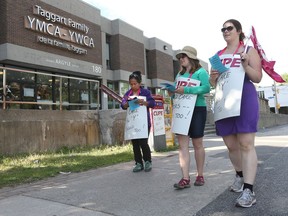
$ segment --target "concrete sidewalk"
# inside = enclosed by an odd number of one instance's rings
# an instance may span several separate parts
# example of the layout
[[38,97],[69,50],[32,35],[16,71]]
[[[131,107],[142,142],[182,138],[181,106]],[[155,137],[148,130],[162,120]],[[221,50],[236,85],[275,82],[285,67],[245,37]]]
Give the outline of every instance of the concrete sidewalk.
[[[175,190],[172,185],[180,180],[181,176],[178,159],[178,152],[160,153],[153,153],[153,168],[151,172],[131,173],[134,161],[80,173],[64,174],[42,181],[13,188],[6,188],[0,189],[0,216],[88,216],[92,215],[99,216],[149,216],[202,215],[287,215],[288,210],[287,205],[287,172],[288,144],[287,137],[288,125],[259,131],[257,134],[256,143],[259,165],[255,187],[257,199],[257,204],[249,209],[238,208],[234,207],[234,202],[238,195],[227,190],[228,186],[233,182],[234,172],[225,147],[221,138],[214,136],[205,137],[206,158],[205,169],[205,185],[201,187],[192,186],[188,189],[180,190]],[[191,147],[191,176],[193,184],[195,177],[195,161]]]

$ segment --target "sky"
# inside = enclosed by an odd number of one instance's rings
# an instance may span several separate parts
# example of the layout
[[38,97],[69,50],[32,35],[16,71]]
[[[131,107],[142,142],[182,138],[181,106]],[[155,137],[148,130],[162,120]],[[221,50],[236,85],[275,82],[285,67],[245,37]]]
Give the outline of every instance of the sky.
[[[101,16],[108,18],[109,20],[120,19],[133,26],[143,31],[144,36],[150,38],[155,37],[172,45],[173,50],[181,49],[187,45],[195,47],[198,53],[198,57],[204,61],[209,62],[209,57],[213,56],[217,51],[223,49],[226,45],[220,30],[225,21],[232,18],[241,22],[243,31],[246,35],[250,32],[251,26],[254,26],[257,38],[262,47],[265,52],[268,59],[276,61],[274,69],[280,75],[288,72],[288,28],[287,24],[288,16],[288,12],[285,1],[275,0],[274,1],[268,0],[257,1],[249,0],[234,1],[228,0],[182,0],[180,1],[168,0],[82,0],[101,10]],[[259,86],[272,86],[273,80],[263,71],[263,78]]]

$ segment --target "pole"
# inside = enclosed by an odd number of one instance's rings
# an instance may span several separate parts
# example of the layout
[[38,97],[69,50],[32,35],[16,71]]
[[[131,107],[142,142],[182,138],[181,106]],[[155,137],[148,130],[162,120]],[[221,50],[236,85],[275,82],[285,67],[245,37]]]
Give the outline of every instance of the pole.
[[273,89],[274,95],[275,109],[275,113],[278,114],[279,114],[278,105],[277,91],[276,87],[276,83],[274,80]]
[[3,104],[3,110],[7,109],[6,108],[6,96],[7,92],[6,85],[6,69],[3,69],[3,94],[2,98]]

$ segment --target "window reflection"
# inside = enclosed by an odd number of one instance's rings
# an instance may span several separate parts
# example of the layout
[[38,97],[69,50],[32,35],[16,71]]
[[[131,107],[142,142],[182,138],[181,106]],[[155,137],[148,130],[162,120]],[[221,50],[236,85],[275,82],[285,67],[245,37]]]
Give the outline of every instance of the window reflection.
[[48,110],[52,109],[52,106],[43,104],[44,103],[52,103],[52,88],[53,80],[52,76],[49,76],[41,74],[37,74],[37,102],[43,103],[38,105],[38,109]]
[[[5,104],[7,109],[35,109],[50,110],[55,109],[78,110],[98,109],[99,105],[99,81],[90,81],[82,78],[66,77],[61,75],[44,73],[43,72],[23,71],[19,70],[7,69],[6,72],[6,94],[6,100]],[[0,67],[0,104],[2,109],[3,99],[3,68]]]

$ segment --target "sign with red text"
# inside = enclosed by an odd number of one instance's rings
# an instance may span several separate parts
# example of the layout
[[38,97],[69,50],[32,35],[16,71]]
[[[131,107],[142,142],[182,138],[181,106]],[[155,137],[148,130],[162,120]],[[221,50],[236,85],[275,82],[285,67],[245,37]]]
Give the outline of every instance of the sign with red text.
[[214,122],[222,119],[241,115],[240,114],[241,102],[243,85],[244,81],[245,73],[241,63],[241,58],[239,54],[234,55],[230,54],[222,55],[220,57],[224,65],[230,69],[223,73],[221,73],[217,80],[217,84],[215,89],[214,110]]
[[153,124],[154,132],[154,136],[164,135],[165,133],[165,126],[164,113],[164,109],[153,109],[152,113],[153,115]]
[[[197,97],[197,95],[191,94],[181,94],[175,93],[173,101],[172,122],[172,132],[177,134],[188,135],[188,133],[193,113]],[[177,80],[177,87],[182,86],[188,86],[192,87],[201,85],[199,80],[195,80],[190,78],[178,77]]]

